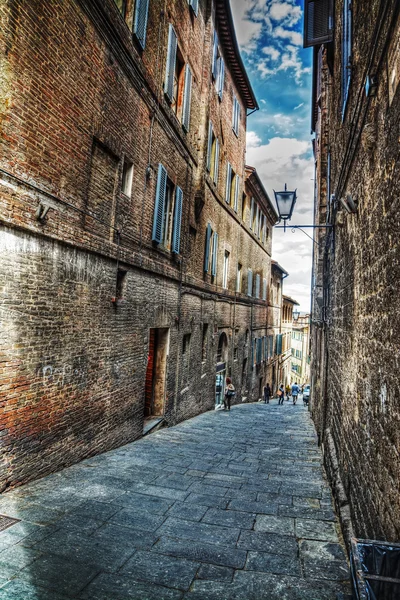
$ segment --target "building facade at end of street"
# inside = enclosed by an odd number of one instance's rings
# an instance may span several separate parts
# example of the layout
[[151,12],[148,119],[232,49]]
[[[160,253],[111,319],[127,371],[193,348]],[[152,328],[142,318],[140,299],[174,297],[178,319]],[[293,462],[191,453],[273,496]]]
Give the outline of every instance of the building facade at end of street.
[[312,128],[315,133],[314,148],[316,172],[315,195],[315,223],[329,228],[318,230],[313,266],[311,395],[312,413],[324,451],[325,461],[332,482],[347,537],[352,533],[361,538],[398,541],[400,534],[400,388],[398,376],[400,326],[398,304],[400,273],[399,259],[400,197],[399,125],[400,107],[400,35],[399,2],[335,0],[318,2],[322,13],[313,12],[312,2],[307,2],[305,18],[305,45],[314,45]]
[[172,425],[221,404],[227,375],[231,376],[237,392],[235,402],[258,400],[267,381],[277,383],[282,280],[286,272],[271,261],[272,229],[278,217],[255,170],[245,165],[246,114],[258,106],[239,53],[228,0],[176,0],[165,5],[162,1],[67,0],[61,4],[22,0],[0,7],[0,54],[2,74],[0,81],[0,218],[2,325],[0,377],[1,389],[0,416],[0,491],[36,478],[90,456],[139,438],[148,419]]

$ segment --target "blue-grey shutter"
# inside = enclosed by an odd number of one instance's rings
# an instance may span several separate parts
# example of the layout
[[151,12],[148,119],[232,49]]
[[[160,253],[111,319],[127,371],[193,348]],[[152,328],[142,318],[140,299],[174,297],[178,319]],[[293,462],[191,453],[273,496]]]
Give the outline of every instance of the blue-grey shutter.
[[251,230],[252,229],[254,216],[254,207],[255,201],[254,203],[254,198],[251,198],[251,205],[250,218],[250,222],[249,226]]
[[247,294],[248,296],[252,296],[253,280],[253,274],[252,269],[249,268],[248,271],[248,287]]
[[263,288],[262,299],[265,301],[267,298],[267,282],[266,278],[263,278]]
[[238,203],[239,191],[239,187],[240,179],[238,175],[236,175],[235,187],[234,202],[234,209],[236,213],[238,210]]
[[217,270],[217,264],[218,244],[218,234],[214,232],[213,240],[212,257],[211,272],[212,276],[216,276]]
[[174,215],[173,224],[172,247],[172,252],[178,254],[179,254],[180,246],[181,221],[182,215],[182,209],[183,193],[181,188],[177,186],[176,188],[175,197]]
[[211,167],[211,163],[212,143],[212,136],[213,130],[211,121],[209,121],[208,136],[207,156],[207,170],[210,171]]
[[343,17],[342,40],[342,120],[344,119],[349,91],[351,76],[351,65],[352,27],[351,4],[351,0],[345,0],[343,8]]
[[254,366],[254,349],[255,337],[251,342],[251,367],[253,370]]
[[193,11],[196,16],[198,15],[198,8],[199,4],[198,0],[190,0],[190,6],[192,7]]
[[262,338],[260,337],[258,338],[257,339],[257,364],[260,364],[262,361]]
[[258,274],[256,274],[255,296],[258,300],[260,297],[260,275]]
[[167,172],[163,165],[159,163],[156,193],[153,226],[152,236],[152,240],[157,243],[161,243],[162,239],[163,228],[164,220],[164,207],[166,192],[167,176]]
[[136,0],[135,8],[134,23],[134,29],[133,31],[140,45],[143,49],[145,48],[147,25],[149,0]]
[[217,90],[219,98],[222,100],[224,84],[224,62],[222,57],[219,57],[218,62],[218,90]]
[[214,79],[215,80],[216,80],[217,74],[217,62],[218,42],[218,37],[216,31],[214,31],[213,45],[212,64],[212,75]]
[[169,28],[169,33],[168,50],[166,68],[165,82],[164,89],[165,93],[171,102],[173,101],[174,81],[175,68],[176,62],[177,42],[177,38],[176,34],[172,25],[170,23]]
[[263,336],[263,361],[266,362],[267,360],[267,336]]
[[304,9],[304,47],[308,47],[322,44],[327,42],[332,41],[333,17],[333,4],[332,0],[305,0]]
[[204,272],[208,273],[209,267],[209,258],[210,246],[210,242],[212,231],[211,225],[209,224],[207,225],[206,234],[205,251]]
[[231,184],[231,173],[232,169],[231,165],[228,161],[227,164],[227,169],[226,184],[226,188],[225,199],[228,204],[230,204]]
[[233,99],[232,116],[232,128],[235,132],[235,123],[236,105],[236,97],[233,93]]
[[218,182],[219,164],[219,143],[218,139],[216,139],[215,146],[214,169],[214,172],[213,179],[216,184]]
[[183,115],[182,124],[185,130],[189,132],[190,118],[191,99],[192,79],[192,74],[189,65],[186,65],[185,70],[184,96],[183,103]]
[[274,338],[274,336],[272,335],[270,336],[269,351],[269,357],[272,358],[273,356]]

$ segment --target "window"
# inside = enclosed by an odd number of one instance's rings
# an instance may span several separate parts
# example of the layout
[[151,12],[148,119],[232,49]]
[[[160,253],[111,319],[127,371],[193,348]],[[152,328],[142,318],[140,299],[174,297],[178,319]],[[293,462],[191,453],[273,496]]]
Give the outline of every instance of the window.
[[267,300],[267,279],[265,278],[263,278],[262,299],[265,301]]
[[253,280],[253,274],[252,269],[249,268],[248,271],[248,284],[247,294],[250,298],[252,296]]
[[281,355],[282,353],[282,342],[283,336],[282,334],[278,334],[276,337],[276,353],[277,355]]
[[224,84],[224,62],[219,49],[218,36],[214,30],[213,50],[212,59],[212,76],[215,83],[216,90],[218,95],[219,99],[222,100]]
[[224,256],[223,276],[222,287],[227,290],[228,286],[229,266],[229,261],[230,253],[227,251],[225,251]]
[[263,341],[262,337],[258,337],[256,341],[256,363],[257,365],[261,364],[262,360],[262,341]]
[[196,17],[198,14],[198,8],[199,4],[198,0],[188,0],[188,2],[193,11]]
[[342,120],[344,120],[346,109],[349,92],[351,77],[351,58],[352,36],[352,17],[351,0],[344,0],[343,11],[342,46]]
[[247,198],[245,193],[243,193],[242,196],[242,221],[245,221],[246,219],[247,202]]
[[237,137],[239,134],[240,112],[240,105],[235,95],[233,93],[233,101],[232,122],[232,128]]
[[119,268],[117,271],[116,292],[116,298],[118,299],[122,299],[126,290],[126,279],[127,271]]
[[234,350],[234,361],[237,361],[238,359],[238,347],[235,347]]
[[125,0],[115,0],[115,2],[123,18],[125,19],[127,11],[127,1]]
[[260,297],[260,275],[258,274],[256,274],[255,285],[255,295],[256,299],[259,299]]
[[136,0],[135,5],[134,21],[133,32],[143,50],[145,48],[146,36],[148,13],[149,0]]
[[208,141],[207,162],[207,170],[210,172],[210,176],[216,185],[218,183],[219,161],[219,142],[215,135],[212,125],[210,120],[209,125]]
[[226,184],[225,197],[226,202],[234,208],[235,212],[239,211],[238,210],[239,183],[239,176],[235,174],[230,163],[228,161],[227,166]]
[[208,223],[206,231],[205,260],[204,265],[204,270],[206,273],[211,272],[211,276],[216,278],[217,268],[217,263],[218,241],[218,234],[212,230],[211,225]]
[[239,263],[238,262],[237,269],[236,288],[236,292],[239,293],[241,293],[242,289],[242,265]]
[[170,23],[169,30],[168,51],[167,56],[165,82],[164,85],[164,91],[172,109],[182,123],[183,128],[188,132],[190,123],[190,112],[192,79],[192,74],[189,65],[185,65],[182,54],[178,46],[176,32]]
[[305,0],[304,9],[304,47],[308,47],[322,44],[327,42],[332,41],[333,17],[333,4],[332,0]]
[[206,361],[207,357],[207,351],[208,325],[207,323],[203,323],[202,334],[202,362]]
[[152,240],[170,250],[174,253],[178,254],[180,249],[180,238],[182,211],[183,193],[180,187],[176,186],[176,190],[168,177],[167,172],[163,165],[159,164],[154,215]]
[[190,350],[191,334],[186,334],[183,336],[182,351],[182,384],[187,386],[189,382],[190,360]]
[[122,177],[121,190],[126,196],[131,197],[131,192],[133,176],[133,164],[126,159],[124,159]]

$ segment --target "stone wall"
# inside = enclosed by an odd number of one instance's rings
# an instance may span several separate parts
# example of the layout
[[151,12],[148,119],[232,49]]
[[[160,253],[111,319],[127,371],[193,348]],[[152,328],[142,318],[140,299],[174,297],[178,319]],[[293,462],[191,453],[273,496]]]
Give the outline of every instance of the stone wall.
[[[325,57],[325,67],[330,66],[331,72],[326,80],[322,102],[321,133],[327,130],[326,150],[331,156],[331,192],[336,194],[336,201],[331,203],[322,193],[318,197],[320,210],[327,200],[330,222],[335,224],[334,232],[329,233],[322,252],[316,257],[315,270],[319,259],[324,261],[322,280],[324,286],[325,322],[313,336],[313,414],[324,445],[327,464],[337,462],[336,478],[343,487],[342,505],[349,503],[355,534],[360,537],[398,541],[400,534],[400,432],[400,388],[397,374],[398,368],[400,324],[398,314],[399,260],[399,211],[400,173],[398,129],[400,106],[398,47],[400,32],[397,2],[352,3],[353,32],[351,74],[347,105],[343,111],[341,51],[343,30],[343,2],[337,2],[334,51]],[[365,75],[377,75],[377,95],[368,97],[365,90]],[[358,207],[349,214],[338,201],[350,195]],[[319,185],[327,177],[319,171]]]

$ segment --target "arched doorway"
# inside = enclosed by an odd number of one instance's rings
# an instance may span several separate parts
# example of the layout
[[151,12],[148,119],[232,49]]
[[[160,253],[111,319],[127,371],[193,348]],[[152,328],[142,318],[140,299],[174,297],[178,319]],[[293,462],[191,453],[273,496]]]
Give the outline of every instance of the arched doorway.
[[226,373],[227,364],[226,364],[228,353],[228,339],[225,333],[223,331],[219,337],[216,361],[216,379],[215,402],[216,406],[219,406],[223,404],[225,387]]

